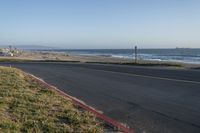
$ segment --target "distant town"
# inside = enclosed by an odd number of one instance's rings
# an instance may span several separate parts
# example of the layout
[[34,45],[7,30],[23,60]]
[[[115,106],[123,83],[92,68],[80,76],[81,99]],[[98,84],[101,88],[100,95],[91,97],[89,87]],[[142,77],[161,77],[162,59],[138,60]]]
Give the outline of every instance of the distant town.
[[16,47],[8,46],[8,48],[0,48],[0,56],[6,56],[11,57],[19,55],[20,51],[19,53],[19,49],[18,51]]

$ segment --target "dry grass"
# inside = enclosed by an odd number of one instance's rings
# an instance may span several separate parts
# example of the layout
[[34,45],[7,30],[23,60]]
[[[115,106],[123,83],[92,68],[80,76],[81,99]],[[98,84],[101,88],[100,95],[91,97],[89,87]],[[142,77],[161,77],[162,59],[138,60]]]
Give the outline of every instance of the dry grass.
[[54,91],[45,88],[40,86],[32,79],[19,70],[12,68],[0,67],[0,132],[38,132],[36,133],[45,132],[50,132],[54,133],[57,132],[61,133],[70,132],[103,132],[102,128],[99,123],[96,119],[94,115],[86,111],[80,110],[77,106],[73,105],[71,101],[65,99]]

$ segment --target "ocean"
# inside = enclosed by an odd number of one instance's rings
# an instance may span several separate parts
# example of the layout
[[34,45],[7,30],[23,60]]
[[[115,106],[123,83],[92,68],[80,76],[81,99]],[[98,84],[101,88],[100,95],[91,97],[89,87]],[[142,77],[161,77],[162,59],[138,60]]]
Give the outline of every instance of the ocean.
[[[175,49],[138,49],[138,59],[148,60],[155,61],[165,61],[180,62],[187,63],[200,64],[200,49],[181,48],[177,48]],[[55,49],[53,50],[42,50],[45,51],[64,52],[68,54],[82,55],[85,56],[95,56],[114,57],[121,58],[134,59],[134,49],[69,49]]]

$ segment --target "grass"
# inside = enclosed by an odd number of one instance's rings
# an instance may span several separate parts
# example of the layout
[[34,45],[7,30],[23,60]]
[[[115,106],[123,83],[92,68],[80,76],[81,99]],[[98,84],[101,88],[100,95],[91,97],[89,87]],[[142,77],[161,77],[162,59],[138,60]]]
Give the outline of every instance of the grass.
[[67,62],[74,63],[78,63],[81,61],[74,61],[60,60],[37,60],[25,59],[21,59],[7,58],[0,58],[0,62]]
[[15,59],[9,58],[11,59],[7,58],[2,58],[1,56],[0,61],[1,62],[28,62],[30,60],[20,59]]
[[[108,64],[123,65],[138,66],[156,66],[171,67],[183,67],[183,65],[179,63],[175,63],[159,62],[137,62],[139,63],[131,62],[98,62],[88,61],[84,63],[91,63],[104,64]],[[5,58],[0,58],[0,62],[63,62],[76,63],[80,63],[80,61],[69,61],[65,60],[67,61],[63,60],[35,60],[25,59],[21,59]]]
[[50,132],[54,133],[59,132],[59,133],[72,132],[84,132],[88,133],[99,132],[103,132],[102,127],[99,121],[95,117],[95,116],[88,112],[84,110],[79,109],[79,107],[75,105],[70,101],[58,94],[56,91],[50,90],[41,86],[34,80],[30,77],[17,69],[4,67],[0,67],[0,132],[23,132],[30,133],[35,132],[39,133],[44,132]]
[[200,67],[193,67],[190,69],[200,70]]
[[153,63],[155,62],[149,63],[151,62],[142,63],[128,62],[87,62],[85,63],[90,63],[105,64],[110,64],[119,65],[123,65],[138,66],[158,66],[173,67],[182,67],[182,64],[170,63],[161,62],[157,62]]

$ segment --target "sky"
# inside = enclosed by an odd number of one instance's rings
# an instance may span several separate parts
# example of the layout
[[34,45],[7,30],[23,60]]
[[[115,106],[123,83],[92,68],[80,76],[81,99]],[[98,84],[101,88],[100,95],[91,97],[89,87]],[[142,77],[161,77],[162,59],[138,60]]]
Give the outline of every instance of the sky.
[[102,49],[111,48],[132,48],[136,45],[141,48],[173,48],[177,47],[192,48],[200,48],[200,0],[0,0],[0,45],[40,45],[63,48],[76,49],[89,48],[93,49],[98,48]]

